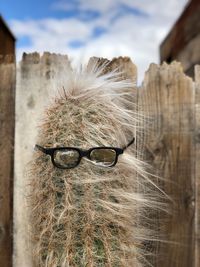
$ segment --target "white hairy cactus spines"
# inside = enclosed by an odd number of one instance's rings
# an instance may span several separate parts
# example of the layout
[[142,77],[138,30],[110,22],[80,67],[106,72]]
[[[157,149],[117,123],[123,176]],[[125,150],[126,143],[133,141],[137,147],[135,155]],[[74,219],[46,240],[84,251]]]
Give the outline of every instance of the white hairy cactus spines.
[[[30,176],[31,193],[29,198],[30,206],[30,221],[33,238],[35,267],[130,267],[142,267],[145,259],[142,243],[150,237],[150,229],[145,229],[145,222],[147,215],[147,211],[157,206],[155,194],[152,189],[151,183],[146,174],[145,165],[137,156],[136,142],[127,148],[122,155],[119,155],[118,162],[114,167],[108,168],[96,166],[84,157],[76,168],[68,169],[58,169],[52,163],[50,157],[40,151],[34,152]],[[68,71],[68,80],[54,100],[46,110],[39,128],[37,143],[44,147],[77,147],[83,149],[88,149],[92,147],[107,146],[123,148],[135,137],[137,142],[137,134],[142,131],[143,115],[138,112],[135,84],[130,80],[123,78],[123,74],[116,69],[105,73],[106,62],[100,66],[95,59],[92,64],[88,67]]]

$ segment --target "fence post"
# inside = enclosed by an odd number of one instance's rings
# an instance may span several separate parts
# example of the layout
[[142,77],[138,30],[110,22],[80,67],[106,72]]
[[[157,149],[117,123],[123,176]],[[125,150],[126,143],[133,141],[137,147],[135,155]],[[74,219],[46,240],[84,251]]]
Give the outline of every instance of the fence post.
[[162,177],[162,180],[157,180],[158,185],[171,197],[172,201],[169,201],[168,213],[158,213],[155,220],[157,226],[157,230],[160,231],[160,237],[163,241],[157,243],[155,250],[156,256],[153,266],[161,267],[183,267],[194,266],[194,174],[195,169],[194,144],[193,140],[195,123],[194,114],[195,92],[193,82],[189,77],[185,76],[179,63],[174,62],[170,65],[164,64],[161,66],[151,64],[149,69],[145,76],[140,96],[140,101],[145,113],[148,114],[150,122],[149,127],[149,134],[146,141],[146,157],[158,175]]
[[0,159],[0,267],[12,267],[12,235],[13,201],[13,177],[14,139],[14,128],[15,120],[14,116],[15,106],[15,67],[14,58],[11,56],[0,56],[0,150],[1,154]]

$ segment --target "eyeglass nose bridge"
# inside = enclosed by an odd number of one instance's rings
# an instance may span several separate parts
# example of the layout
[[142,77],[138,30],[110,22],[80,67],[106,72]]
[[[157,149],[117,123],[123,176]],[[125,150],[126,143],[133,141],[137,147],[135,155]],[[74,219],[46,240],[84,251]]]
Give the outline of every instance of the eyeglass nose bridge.
[[89,157],[91,149],[87,150],[79,150],[80,157],[83,158],[81,157],[85,157],[89,159],[91,158]]

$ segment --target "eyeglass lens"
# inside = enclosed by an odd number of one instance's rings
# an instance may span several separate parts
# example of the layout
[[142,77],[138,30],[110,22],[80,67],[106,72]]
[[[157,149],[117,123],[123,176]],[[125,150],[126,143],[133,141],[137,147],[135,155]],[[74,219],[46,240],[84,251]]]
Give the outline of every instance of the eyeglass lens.
[[116,159],[116,151],[112,149],[106,149],[103,148],[99,149],[93,149],[90,154],[90,160],[97,165],[106,166],[110,166],[114,164]]
[[71,168],[77,165],[80,155],[79,157],[79,152],[77,150],[69,149],[63,149],[61,150],[56,150],[53,155],[55,164],[60,167],[67,168]]

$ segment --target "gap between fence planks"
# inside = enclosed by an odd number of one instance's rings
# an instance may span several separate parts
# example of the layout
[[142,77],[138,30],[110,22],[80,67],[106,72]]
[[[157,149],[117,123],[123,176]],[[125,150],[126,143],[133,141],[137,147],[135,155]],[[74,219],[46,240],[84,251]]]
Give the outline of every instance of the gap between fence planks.
[[[145,150],[143,157],[153,166],[155,173],[166,180],[160,180],[155,178],[155,182],[171,197],[172,201],[168,201],[168,213],[157,213],[154,219],[155,225],[163,242],[156,242],[152,247],[155,256],[152,261],[152,265],[156,267],[200,267],[199,252],[199,221],[200,157],[200,147],[199,143],[200,127],[200,77],[200,68],[196,67],[196,83],[183,74],[180,64],[174,62],[170,65],[165,64],[159,66],[152,64],[146,73],[143,84],[138,90],[138,98],[139,104],[144,112],[149,117],[148,130],[144,135],[143,143],[139,142],[137,146]],[[18,69],[17,80],[17,103],[16,112],[17,118],[16,131],[15,160],[16,164],[15,189],[15,242],[14,267],[31,267],[31,260],[28,254],[24,231],[25,231],[26,217],[24,213],[24,197],[25,179],[24,175],[25,166],[29,159],[34,142],[36,121],[44,106],[51,91],[61,86],[65,81],[65,76],[70,65],[66,56],[54,55],[47,53],[41,57],[37,54],[25,55]],[[121,58],[110,62],[110,70],[119,65],[125,70],[128,78],[133,75],[136,81],[136,67],[127,59]],[[1,190],[7,190],[8,198],[6,203],[2,202],[4,207],[8,207],[12,197],[8,184],[12,183],[12,177],[9,181],[5,179],[1,180],[7,188]],[[2,242],[0,238],[0,266],[4,267],[1,263],[1,255],[9,255],[4,246],[1,247]],[[6,76],[9,71],[0,69],[0,75]],[[0,221],[5,216],[0,207]],[[4,88],[2,80],[0,79],[0,89]],[[9,238],[9,231],[5,236]],[[3,131],[0,130],[0,137]],[[8,215],[7,219],[12,220]],[[5,267],[12,266],[7,264]]]
[[13,56],[0,56],[0,154],[0,220],[0,267],[12,267],[12,244],[13,200],[13,174],[14,144],[14,129],[15,121],[14,117],[15,103],[15,65]]
[[195,152],[194,156],[195,172],[195,178],[194,182],[195,190],[195,204],[196,202],[195,209],[195,263],[194,267],[199,267],[200,265],[200,66],[198,65],[199,66],[195,66],[195,116],[195,125],[194,138]]

